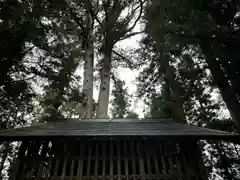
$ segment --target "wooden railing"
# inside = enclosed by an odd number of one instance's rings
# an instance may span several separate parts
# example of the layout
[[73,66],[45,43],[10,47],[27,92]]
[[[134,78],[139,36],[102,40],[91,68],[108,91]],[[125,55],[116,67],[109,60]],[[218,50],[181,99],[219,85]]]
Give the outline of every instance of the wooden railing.
[[205,175],[204,168],[201,162],[200,156],[194,146],[181,141],[175,141],[168,139],[164,140],[142,140],[76,140],[66,141],[62,140],[46,141],[24,141],[21,147],[17,163],[17,169],[16,179],[63,179],[67,180],[84,179],[88,180],[93,179],[107,179],[112,180],[116,179],[137,180],[142,180],[146,179],[153,180],[170,180],[177,179],[181,180],[194,179],[204,179]]

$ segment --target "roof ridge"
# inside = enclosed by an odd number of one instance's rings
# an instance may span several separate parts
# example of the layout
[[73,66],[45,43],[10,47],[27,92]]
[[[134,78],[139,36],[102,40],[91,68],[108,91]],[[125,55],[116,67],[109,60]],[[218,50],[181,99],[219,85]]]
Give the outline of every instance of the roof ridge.
[[161,118],[157,119],[144,118],[140,119],[133,119],[117,118],[113,118],[109,119],[101,118],[93,118],[91,119],[70,119],[54,121],[48,121],[47,123],[51,122],[50,123],[54,122],[52,123],[61,122],[69,122],[73,121],[78,122],[76,121],[83,122],[170,122],[179,123],[171,119],[159,119]]
[[37,136],[96,136],[160,136],[203,136],[226,136],[230,137],[237,135],[237,134],[216,130],[208,128],[185,124],[175,121],[171,119],[111,119],[81,119],[69,119],[65,121],[53,121],[45,123],[34,124],[34,125],[23,128],[13,129],[9,129],[4,131],[0,131],[0,137],[11,137],[18,138],[16,137]]

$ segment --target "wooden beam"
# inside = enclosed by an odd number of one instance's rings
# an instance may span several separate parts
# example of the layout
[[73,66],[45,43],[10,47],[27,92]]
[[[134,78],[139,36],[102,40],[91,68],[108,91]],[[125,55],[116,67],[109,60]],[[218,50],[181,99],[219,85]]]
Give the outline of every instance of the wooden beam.
[[90,141],[87,142],[88,146],[88,152],[87,167],[87,176],[90,176],[91,169],[89,168],[91,168],[91,164],[92,150],[91,145],[92,145]]
[[52,165],[53,161],[53,156],[56,151],[57,150],[55,146],[56,146],[55,141],[51,141],[52,146],[53,147],[49,148],[49,153],[50,157],[48,158],[47,163],[46,173],[45,177],[49,177],[52,176],[51,170],[53,167],[53,163]]
[[42,142],[42,149],[40,157],[41,159],[41,163],[40,161],[38,170],[37,174],[37,177],[41,177],[43,174],[44,166],[44,162],[46,158],[46,154],[48,150],[49,141],[47,140],[46,140]]
[[144,165],[143,156],[142,145],[142,141],[140,140],[137,144],[137,152],[139,159],[139,168],[140,172],[141,180],[145,180],[145,172]]
[[99,159],[99,146],[97,141],[96,145],[95,158],[95,162],[94,171],[95,179],[97,180],[98,175],[98,171]]
[[120,141],[117,141],[117,145],[116,143],[117,147],[117,170],[118,180],[122,179],[121,178],[121,165],[120,150]]
[[133,140],[130,140],[131,151],[132,163],[132,172],[133,180],[136,180],[136,167],[135,158],[134,145],[135,145]]
[[106,159],[107,153],[106,155],[106,150],[107,146],[106,148],[106,142],[102,143],[102,151],[103,153],[102,158],[103,156],[102,165],[102,177],[104,177],[105,179],[106,173]]
[[62,157],[63,158],[64,158],[63,166],[62,170],[61,179],[64,180],[64,179],[66,172],[67,162],[68,158],[67,160],[68,157],[67,144],[66,140],[64,143],[64,153]]
[[111,139],[110,144],[110,148],[109,146],[110,150],[110,180],[113,180],[113,142]]
[[165,160],[164,158],[166,155],[164,151],[164,146],[166,146],[166,145],[165,141],[162,141],[161,145],[160,143],[160,155],[161,153],[160,157],[161,159],[162,173],[166,176],[167,176],[167,172]]
[[82,141],[83,142],[79,142],[80,144],[80,150],[79,148],[80,152],[80,158],[78,161],[77,178],[78,176],[80,180],[82,178],[83,170],[83,164],[84,150],[86,147],[86,143]]
[[152,154],[150,154],[151,152],[149,149],[149,147],[147,143],[146,142],[145,140],[143,145],[144,147],[144,153],[146,157],[146,163],[148,163],[144,165],[146,166],[147,164],[148,174],[148,180],[152,180],[152,170],[151,166],[152,168],[151,163],[151,158]]
[[127,146],[127,140],[124,140],[124,154],[125,158],[124,156],[124,162],[125,172],[126,180],[129,180],[128,167],[128,160],[127,155],[128,155],[127,151],[129,151],[128,147]]

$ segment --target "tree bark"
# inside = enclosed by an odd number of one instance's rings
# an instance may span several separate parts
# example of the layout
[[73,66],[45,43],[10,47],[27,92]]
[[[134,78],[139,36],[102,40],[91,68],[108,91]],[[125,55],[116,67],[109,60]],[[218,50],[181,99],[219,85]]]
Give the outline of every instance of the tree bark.
[[164,90],[165,92],[167,102],[166,102],[169,109],[171,118],[176,121],[182,123],[187,123],[183,106],[184,101],[181,100],[181,93],[178,91],[179,89],[178,85],[173,77],[173,71],[169,71],[170,67],[168,64],[168,67],[165,73],[165,80],[166,82]]
[[83,88],[83,92],[85,96],[85,102],[83,103],[86,103],[84,107],[84,112],[82,116],[82,118],[92,118],[93,104],[93,74],[94,56],[93,37],[92,38],[93,23],[91,15],[88,15],[88,19],[87,30],[88,35],[86,39],[85,60],[84,58],[84,73]]
[[237,130],[239,134],[240,132],[240,105],[238,101],[237,100],[236,94],[234,92],[228,81],[224,75],[224,73],[220,66],[220,65],[216,60],[215,56],[214,55],[214,49],[212,49],[210,44],[206,42],[207,43],[201,43],[200,46],[205,56],[206,60],[207,63],[213,77],[214,82],[216,83],[219,89],[223,99],[226,104],[227,107],[233,120],[237,123]]
[[104,59],[103,66],[100,72],[101,83],[100,87],[98,103],[97,114],[97,118],[108,118],[108,109],[109,101],[110,85],[110,81],[111,63],[111,52],[106,52],[108,53],[104,53]]

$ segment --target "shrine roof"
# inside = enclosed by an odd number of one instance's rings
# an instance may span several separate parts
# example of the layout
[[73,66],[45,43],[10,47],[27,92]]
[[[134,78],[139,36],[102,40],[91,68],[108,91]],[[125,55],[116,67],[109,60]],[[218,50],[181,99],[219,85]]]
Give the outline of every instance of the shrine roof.
[[16,138],[16,139],[24,137],[43,137],[41,136],[50,137],[62,136],[64,137],[68,136],[87,137],[97,137],[102,136],[106,137],[125,136],[141,136],[150,137],[169,136],[173,136],[182,137],[186,136],[211,137],[233,137],[238,135],[231,133],[211,129],[207,128],[190,125],[179,123],[170,119],[83,119],[79,120],[75,119],[69,119],[69,120],[41,123],[34,124],[30,126],[21,128],[11,129],[0,131],[0,138]]

